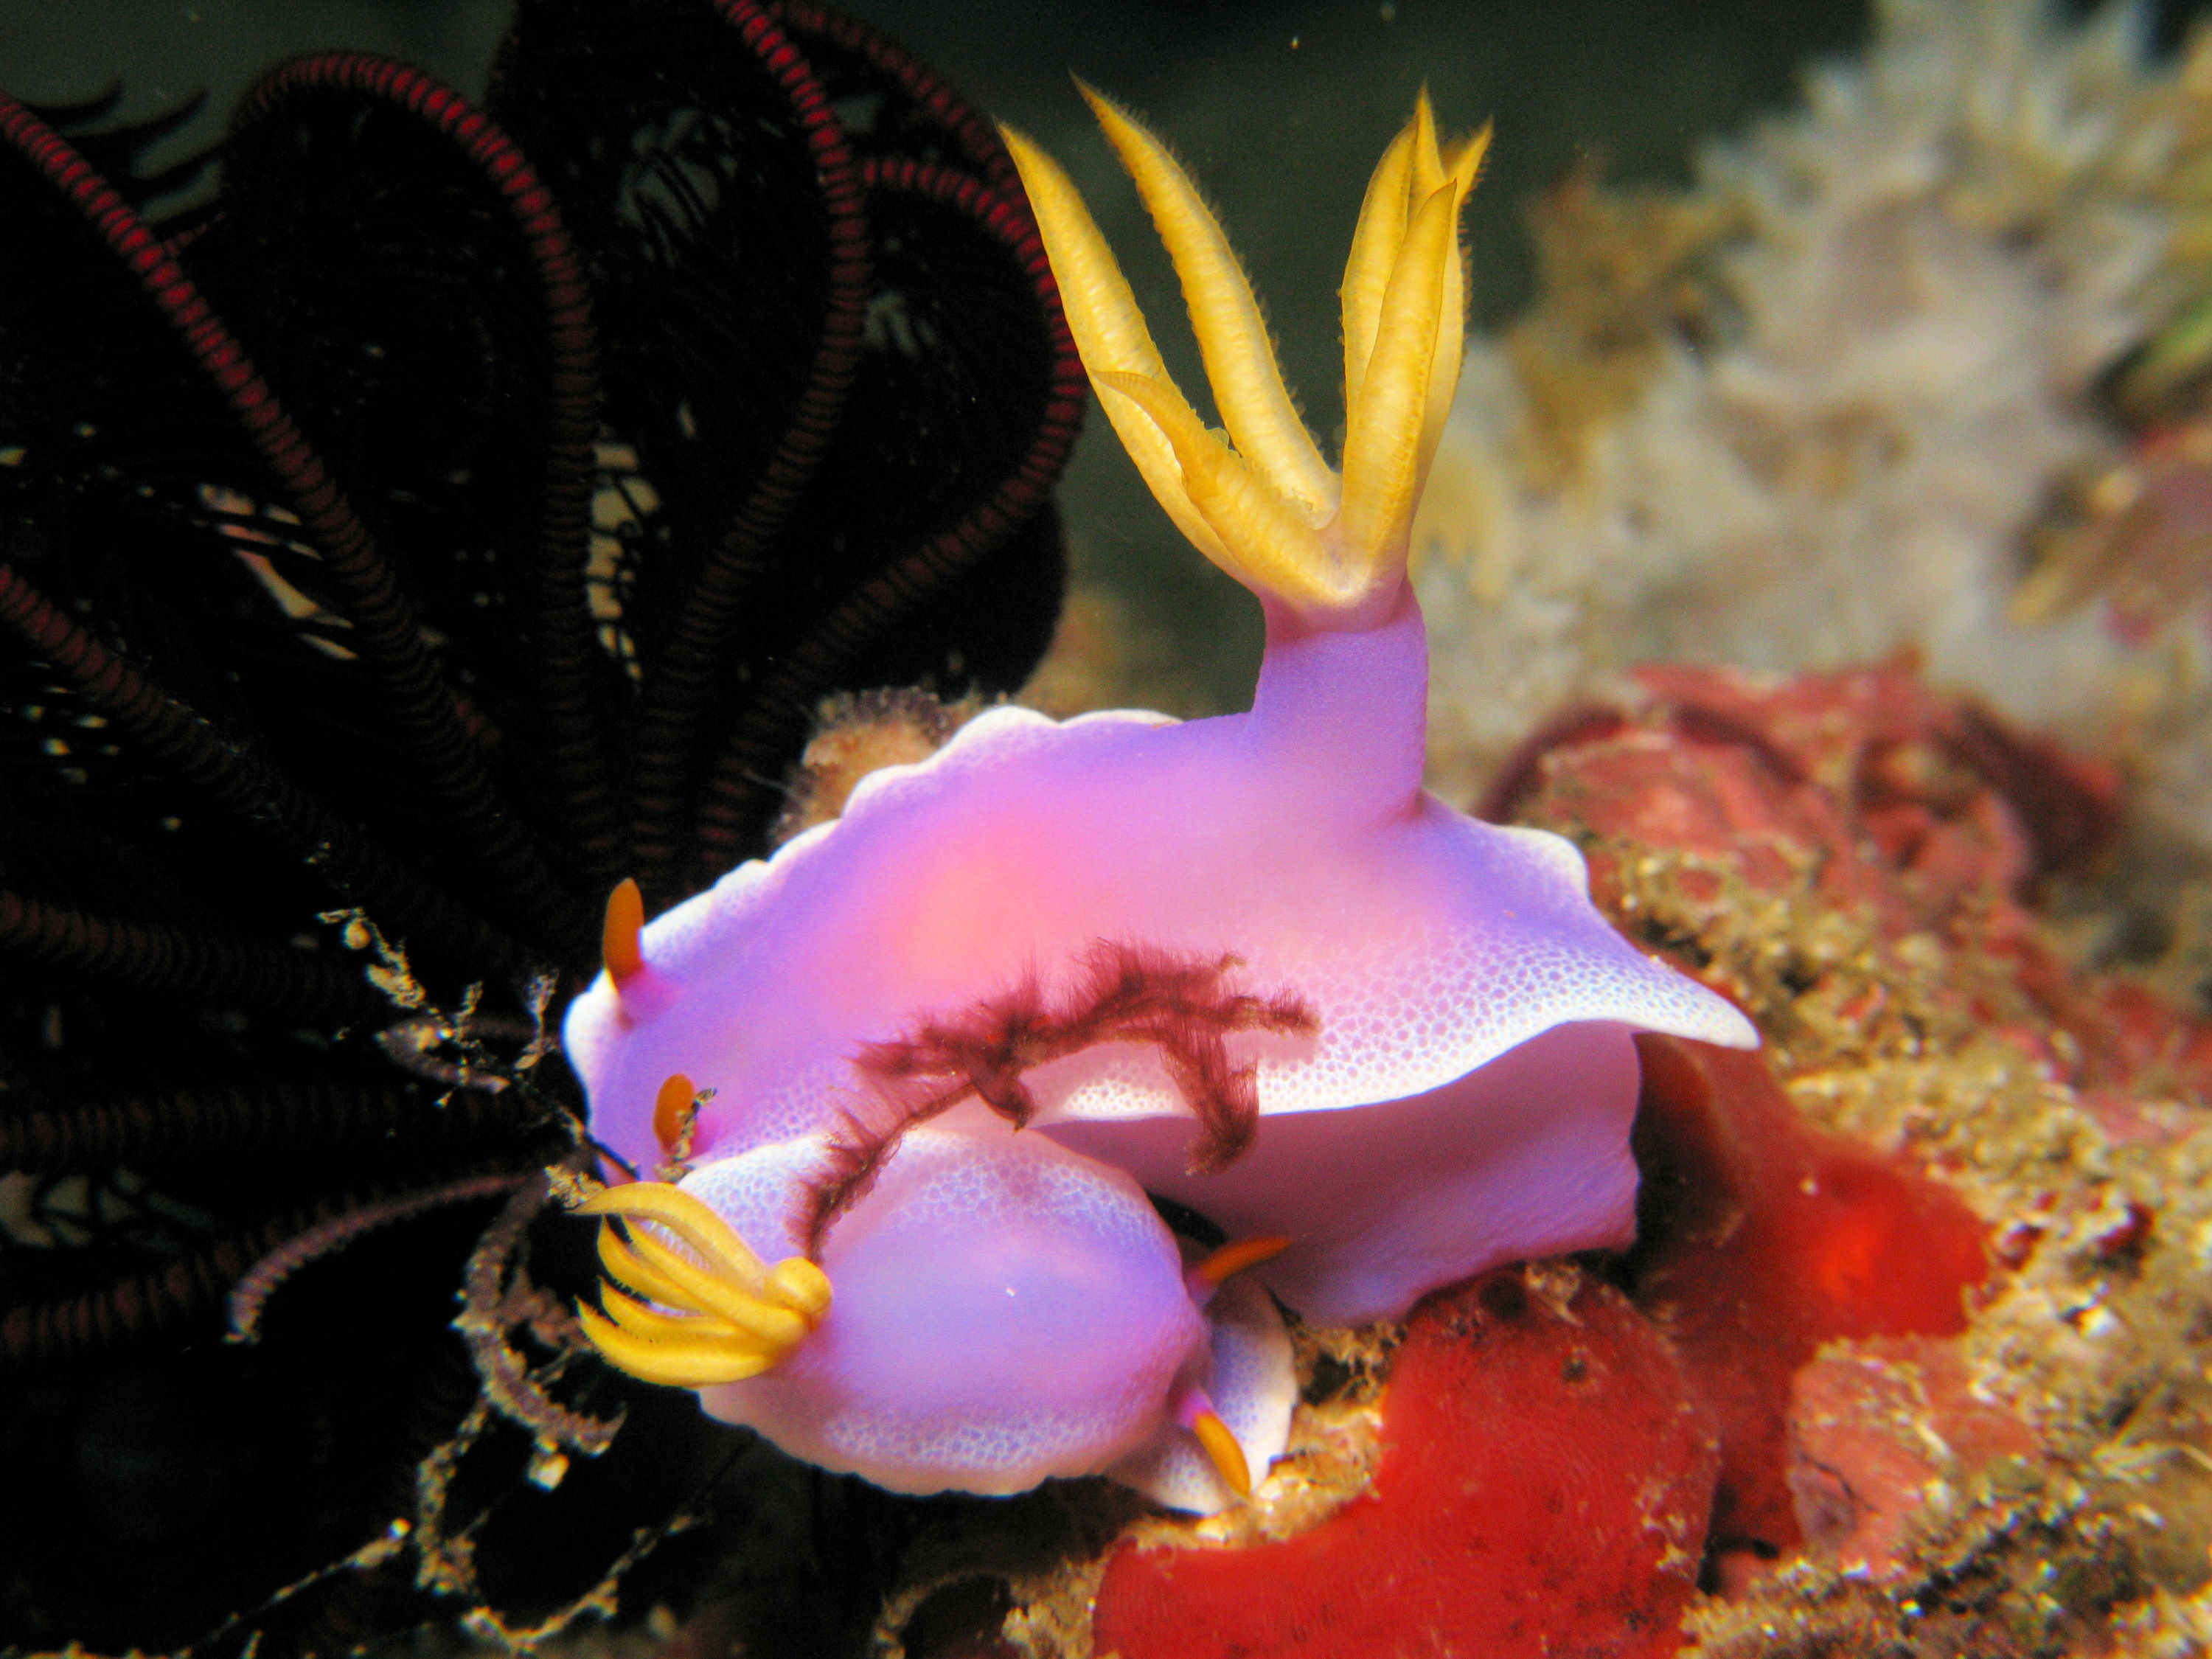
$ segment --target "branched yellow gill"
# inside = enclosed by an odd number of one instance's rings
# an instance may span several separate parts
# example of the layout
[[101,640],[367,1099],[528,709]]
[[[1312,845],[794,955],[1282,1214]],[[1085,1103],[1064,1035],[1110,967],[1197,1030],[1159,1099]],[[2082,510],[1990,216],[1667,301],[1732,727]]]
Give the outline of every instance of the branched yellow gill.
[[1341,475],[1329,469],[1297,414],[1248,279],[1198,189],[1158,139],[1109,99],[1082,89],[1144,199],[1175,264],[1225,433],[1209,429],[1170,378],[1113,254],[1065,172],[1018,131],[1003,131],[1035,209],[1073,332],[1102,405],[1154,495],[1194,544],[1245,585],[1333,628],[1359,627],[1389,613],[1403,579],[1412,520],[1458,379],[1467,283],[1456,224],[1487,149],[1489,131],[1441,149],[1427,97],[1383,157],[1367,190],[1342,289],[1346,428]]

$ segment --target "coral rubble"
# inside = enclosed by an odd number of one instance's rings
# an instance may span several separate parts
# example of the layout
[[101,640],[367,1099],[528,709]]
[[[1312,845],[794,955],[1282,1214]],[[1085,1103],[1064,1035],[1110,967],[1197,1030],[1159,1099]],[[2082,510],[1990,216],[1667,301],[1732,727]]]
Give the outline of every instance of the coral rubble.
[[[1937,1653],[2181,1652],[2203,1618],[2212,1529],[2212,1470],[2202,1455],[2212,1414],[2203,1346],[2212,1333],[2204,1241],[2212,1237],[2212,1026],[2133,977],[2079,972],[2022,897],[2042,872],[2095,848],[2109,779],[1923,689],[1894,667],[1763,686],[1725,672],[1648,671],[1645,697],[1527,763],[1521,811],[1554,825],[1581,823],[1617,920],[1733,991],[1763,1024],[1775,1067],[1808,1128],[1928,1170],[1989,1229],[1996,1270],[1954,1320],[1832,1333],[1790,1379],[1784,1476],[1805,1548],[1761,1573],[1717,1555],[1711,1584],[1741,1593],[1702,1601],[1686,1625],[1700,1651],[1730,1656],[1873,1651]],[[1866,1308],[1930,1279],[1950,1231],[1929,1215],[1880,1252]],[[1590,823],[1634,813],[1638,840]],[[1654,753],[1691,763],[1653,785]],[[1975,765],[1954,745],[1964,729],[1979,731]]]

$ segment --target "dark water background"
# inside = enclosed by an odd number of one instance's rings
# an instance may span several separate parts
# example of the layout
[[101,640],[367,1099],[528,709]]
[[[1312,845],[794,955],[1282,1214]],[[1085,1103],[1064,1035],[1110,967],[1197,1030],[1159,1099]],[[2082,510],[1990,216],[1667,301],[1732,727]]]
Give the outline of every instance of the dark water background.
[[[1171,365],[1189,390],[1199,384],[1165,259],[1066,78],[1076,71],[1149,117],[1200,176],[1253,272],[1310,423],[1327,440],[1340,428],[1336,285],[1366,174],[1425,81],[1449,131],[1496,120],[1492,161],[1468,219],[1477,325],[1502,324],[1528,301],[1532,276],[1522,210],[1529,196],[1587,159],[1619,181],[1686,181],[1699,146],[1792,102],[1807,62],[1853,52],[1871,27],[1867,0],[849,0],[846,7],[934,65],[989,114],[1025,128],[1068,165],[1128,269]],[[508,0],[0,0],[0,86],[34,100],[85,97],[121,76],[131,113],[151,112],[204,88],[209,108],[177,148],[212,137],[219,117],[261,70],[295,53],[343,45],[406,58],[472,93],[481,89]],[[1259,641],[1255,608],[1186,547],[1145,495],[1103,421],[1093,421],[1063,490],[1080,572],[1111,582],[1141,625],[1164,632],[1195,672],[1193,704],[1235,705],[1248,689]],[[2168,0],[2158,24],[2169,40],[2206,0]]]

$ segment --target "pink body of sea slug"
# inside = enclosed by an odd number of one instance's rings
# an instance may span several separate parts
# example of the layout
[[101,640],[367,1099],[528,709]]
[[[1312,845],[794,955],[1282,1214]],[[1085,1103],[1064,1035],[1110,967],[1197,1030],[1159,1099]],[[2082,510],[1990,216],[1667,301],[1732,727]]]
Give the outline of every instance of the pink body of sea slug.
[[[609,1358],[645,1378],[696,1388],[711,1414],[755,1427],[792,1454],[903,1491],[1016,1492],[1049,1476],[1107,1472],[1184,1509],[1220,1508],[1284,1449],[1296,1385],[1273,1297],[1320,1325],[1401,1315],[1421,1294],[1506,1261],[1628,1241],[1637,1177],[1626,1143],[1638,1087],[1635,1030],[1748,1046],[1756,1037],[1735,1008],[1626,944],[1593,909],[1579,854],[1553,835],[1478,823],[1422,792],[1427,651],[1405,566],[1412,515],[1458,371],[1464,277],[1455,228],[1485,139],[1440,150],[1425,102],[1370,185],[1344,286],[1347,431],[1341,476],[1326,465],[1294,411],[1242,270],[1192,185],[1151,134],[1093,98],[1179,269],[1226,434],[1207,430],[1169,379],[1125,283],[1072,185],[1048,156],[1010,133],[1096,393],[1154,492],[1193,543],[1261,598],[1268,645],[1249,713],[1188,722],[1122,711],[1056,722],[1012,706],[981,714],[932,758],[865,778],[843,813],[635,931],[615,916],[607,974],[570,1008],[565,1038],[601,1139],[649,1171],[682,1139],[688,1173],[600,1194],[609,1285],[586,1325]],[[1197,1212],[1231,1242],[1207,1255],[1172,1232],[1148,1194]]]

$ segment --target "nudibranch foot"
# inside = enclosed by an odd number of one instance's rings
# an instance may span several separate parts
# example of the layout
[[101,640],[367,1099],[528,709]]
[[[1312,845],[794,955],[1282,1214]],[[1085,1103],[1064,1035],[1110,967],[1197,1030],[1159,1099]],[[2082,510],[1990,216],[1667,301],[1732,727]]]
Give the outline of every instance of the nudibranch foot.
[[1175,1120],[1160,1118],[1055,1122],[1042,1131],[1083,1154],[1129,1171],[1148,1191],[1198,1210],[1238,1239],[1279,1228],[1283,1247],[1245,1266],[1249,1273],[1314,1325],[1340,1326],[1401,1316],[1420,1296],[1506,1261],[1626,1244],[1632,1238],[1637,1172],[1627,1143],[1638,1097],[1639,1069],[1629,1027],[1612,1021],[1565,1023],[1515,1046],[1468,1075],[1420,1095],[1354,1108],[1271,1115],[1249,1158],[1216,1178],[1194,1178],[1182,1169]]

